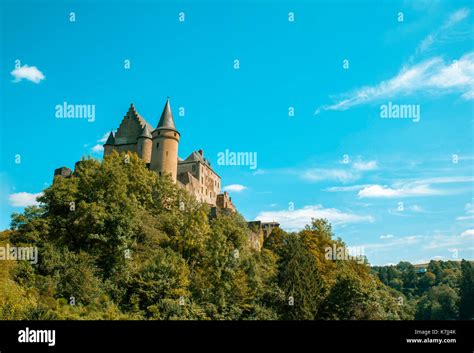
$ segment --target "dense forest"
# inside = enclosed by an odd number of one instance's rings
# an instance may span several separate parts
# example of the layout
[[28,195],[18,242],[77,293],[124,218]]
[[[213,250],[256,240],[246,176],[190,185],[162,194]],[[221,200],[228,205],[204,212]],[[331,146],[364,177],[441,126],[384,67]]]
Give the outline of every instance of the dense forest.
[[178,188],[166,177],[157,178],[136,155],[120,155],[115,152],[101,161],[88,158],[79,164],[72,178],[57,178],[40,198],[40,205],[26,208],[23,213],[12,214],[11,229],[0,232],[0,246],[37,247],[39,254],[37,264],[26,261],[0,261],[0,320],[36,319],[227,320],[349,320],[472,319],[474,315],[474,269],[470,261],[450,262],[431,261],[423,273],[409,263],[401,262],[396,266],[372,267],[354,260],[326,260],[325,249],[334,245],[344,247],[343,241],[335,237],[327,220],[316,219],[299,232],[289,233],[277,228],[267,237],[260,251],[254,250],[249,243],[249,229],[243,217],[236,213],[211,217],[208,206],[198,202],[184,190]]

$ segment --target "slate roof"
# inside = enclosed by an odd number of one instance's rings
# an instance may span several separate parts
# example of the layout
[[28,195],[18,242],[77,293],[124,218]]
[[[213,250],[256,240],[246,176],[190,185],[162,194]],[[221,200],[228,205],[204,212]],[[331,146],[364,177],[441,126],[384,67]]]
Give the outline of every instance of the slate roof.
[[177,131],[175,126],[174,121],[171,110],[169,101],[169,97],[168,96],[166,103],[159,121],[157,127],[157,129],[168,129]]

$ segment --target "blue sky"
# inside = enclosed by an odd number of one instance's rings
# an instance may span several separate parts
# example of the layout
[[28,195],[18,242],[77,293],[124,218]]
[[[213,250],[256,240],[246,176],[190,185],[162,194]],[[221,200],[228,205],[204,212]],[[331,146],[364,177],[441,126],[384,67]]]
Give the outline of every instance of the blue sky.
[[[181,137],[179,153],[184,159],[192,150],[203,149],[233,197],[234,202],[246,219],[278,220],[286,230],[299,230],[313,217],[329,218],[336,234],[351,246],[361,246],[372,264],[386,264],[406,260],[419,263],[432,259],[474,259],[473,141],[474,95],[474,10],[469,1],[294,1],[220,2],[122,1],[97,3],[90,1],[2,1],[0,15],[1,28],[0,133],[0,228],[8,228],[11,213],[30,203],[51,181],[55,167],[71,166],[85,154],[101,158],[100,144],[106,132],[117,128],[131,103],[155,127],[167,96],[171,96],[171,105]],[[55,107],[64,103],[95,105],[95,119],[56,119]],[[217,165],[217,154],[225,151],[257,153],[257,170],[246,166]],[[405,119],[382,119],[380,111],[387,105],[413,107]],[[130,69],[124,68],[125,59],[130,61]],[[184,117],[178,114],[179,107],[184,107]],[[419,108],[419,121],[412,115]]]

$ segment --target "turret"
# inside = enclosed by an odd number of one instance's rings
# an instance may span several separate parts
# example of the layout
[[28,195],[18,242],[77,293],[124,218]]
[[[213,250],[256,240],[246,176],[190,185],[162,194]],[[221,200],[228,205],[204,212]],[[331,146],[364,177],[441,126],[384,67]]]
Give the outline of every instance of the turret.
[[148,124],[145,124],[145,125],[137,139],[137,153],[141,159],[143,159],[147,164],[151,163],[152,149],[152,132],[151,132]]
[[176,182],[177,172],[178,150],[180,135],[175,126],[168,97],[157,127],[152,133],[152,148],[150,169],[157,172],[161,176],[166,174],[170,175],[173,181]]
[[113,132],[111,131],[104,145],[104,157],[111,153],[115,144],[115,137]]

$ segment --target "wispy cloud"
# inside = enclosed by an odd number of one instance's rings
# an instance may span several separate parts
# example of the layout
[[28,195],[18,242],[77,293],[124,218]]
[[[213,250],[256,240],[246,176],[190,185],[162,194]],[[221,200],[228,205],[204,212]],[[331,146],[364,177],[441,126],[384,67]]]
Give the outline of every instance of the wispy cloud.
[[[474,52],[465,53],[459,60],[445,61],[439,55],[414,64],[415,59],[424,53],[436,43],[453,40],[452,37],[448,39],[450,31],[459,23],[470,15],[469,8],[462,8],[450,14],[440,27],[432,32],[422,40],[415,50],[415,54],[411,56],[407,64],[403,64],[397,75],[374,85],[361,87],[335,97],[334,103],[317,108],[314,114],[318,114],[324,110],[330,110],[343,111],[355,106],[383,100],[412,95],[420,92],[427,95],[436,95],[456,93],[466,100],[474,99]],[[468,36],[472,36],[472,32],[469,28],[466,32]]]
[[241,192],[246,189],[247,189],[247,187],[243,185],[237,184],[232,184],[227,186],[226,185],[223,189],[224,191],[235,192]]
[[461,236],[474,236],[474,229],[469,229],[461,233]]
[[338,110],[342,111],[358,105],[405,96],[420,92],[431,95],[437,95],[451,93],[459,93],[463,99],[469,100],[474,99],[474,52],[470,52],[461,57],[458,61],[452,62],[446,62],[440,57],[431,58],[413,66],[406,66],[394,77],[384,81],[374,86],[366,86],[341,95],[334,104],[324,106],[317,109],[315,114],[319,114],[323,110]]
[[418,244],[426,237],[421,235],[413,235],[407,236],[398,237],[392,236],[384,239],[390,239],[383,242],[373,243],[369,243],[357,245],[363,247],[367,251],[374,251],[391,250],[395,248],[399,248],[406,247],[412,245]]
[[464,248],[469,245],[473,246],[473,241],[474,229],[468,229],[459,234],[436,234],[428,239],[428,241],[424,243],[422,247],[424,250],[441,249],[445,249],[450,251],[457,250]]
[[471,11],[467,8],[462,8],[450,14],[447,20],[440,27],[433,31],[422,40],[416,49],[415,53],[410,59],[411,62],[417,57],[430,49],[435,44],[440,41],[445,41],[445,39],[449,34],[450,30],[456,25],[468,17]]
[[421,179],[417,180],[401,181],[394,183],[390,186],[376,184],[367,186],[363,188],[357,193],[360,198],[396,198],[409,197],[424,196],[445,195],[455,193],[457,190],[451,190],[435,188],[431,185],[438,184],[472,183],[474,179],[473,177],[455,176],[457,177],[441,177]]
[[395,236],[391,234],[385,234],[387,235],[382,235],[381,234],[380,239],[389,239],[394,237]]
[[332,180],[341,182],[345,183],[353,181],[359,179],[359,174],[351,170],[347,169],[331,169],[315,168],[307,169],[299,173],[302,178],[308,181],[315,182],[325,180]]
[[358,196],[361,198],[398,198],[405,197],[424,196],[441,195],[445,192],[431,188],[429,185],[406,185],[402,187],[398,188],[394,188],[385,186],[377,185],[373,185],[366,187],[358,192]]
[[20,82],[24,79],[33,82],[37,84],[41,81],[45,79],[45,78],[44,74],[35,66],[31,66],[25,65],[11,71],[11,75],[13,75],[15,79],[13,82],[18,83],[16,82]]
[[[96,144],[91,148],[91,152],[94,153],[102,153],[104,150],[103,144],[105,144],[110,133],[110,131],[104,133],[102,137],[96,141]],[[88,144],[84,146],[86,147],[90,145]]]
[[97,142],[104,144],[107,140],[109,135],[110,135],[110,131],[109,131],[105,133]]
[[469,220],[474,219],[474,204],[470,203],[467,203],[465,206],[465,215],[457,217],[456,220]]
[[91,150],[94,153],[98,153],[103,151],[104,149],[103,145],[101,144],[97,144],[93,146]]
[[360,185],[342,186],[330,187],[326,189],[325,190],[325,191],[332,192],[344,192],[357,191],[365,188],[369,186],[371,186],[371,184],[362,184]]
[[378,168],[377,161],[376,161],[372,160],[374,161],[369,161],[365,162],[361,161],[357,161],[353,163],[353,167],[355,170],[364,171],[369,171],[374,170]]
[[309,205],[302,208],[293,210],[264,211],[259,213],[255,219],[266,222],[275,221],[279,222],[283,228],[291,231],[294,230],[300,230],[306,225],[311,223],[311,219],[325,218],[335,225],[351,223],[371,222],[375,221],[373,217],[369,215],[360,215],[349,212],[345,212],[335,208],[325,208],[321,205]]
[[20,192],[18,193],[10,194],[9,197],[9,204],[14,207],[24,207],[37,205],[39,204],[36,198],[41,197],[42,193],[36,193]]

